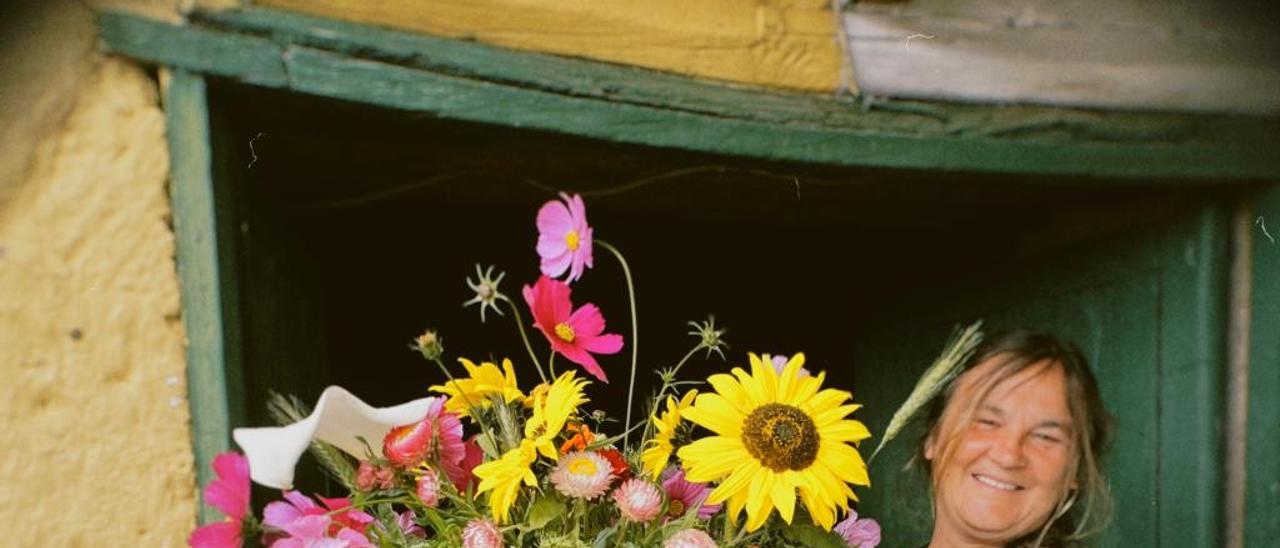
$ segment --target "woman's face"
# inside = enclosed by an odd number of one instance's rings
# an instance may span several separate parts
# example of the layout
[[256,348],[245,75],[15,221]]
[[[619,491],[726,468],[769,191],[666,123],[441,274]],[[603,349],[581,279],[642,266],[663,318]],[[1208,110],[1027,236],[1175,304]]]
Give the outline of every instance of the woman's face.
[[1066,382],[1062,368],[1049,362],[1032,365],[995,385],[984,401],[978,402],[969,424],[959,425],[961,412],[978,393],[977,380],[992,370],[1005,357],[995,356],[973,368],[960,378],[956,390],[943,415],[940,433],[954,432],[955,449],[946,462],[936,462],[945,447],[945,440],[928,439],[925,454],[932,463],[934,475],[938,479],[934,497],[936,510],[935,534],[942,532],[953,539],[1002,544],[1041,528],[1068,489],[1074,486],[1073,474],[1075,454],[1073,427],[1066,397]]

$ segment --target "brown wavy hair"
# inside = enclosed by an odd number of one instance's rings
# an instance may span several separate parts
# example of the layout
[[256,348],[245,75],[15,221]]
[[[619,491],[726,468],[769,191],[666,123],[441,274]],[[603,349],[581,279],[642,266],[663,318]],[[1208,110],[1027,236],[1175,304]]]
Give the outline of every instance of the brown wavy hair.
[[[961,371],[923,413],[924,431],[913,460],[929,482],[932,491],[936,491],[938,478],[933,477],[933,469],[952,457],[959,429],[968,425],[973,413],[996,385],[1020,372],[1046,362],[1063,370],[1066,380],[1067,402],[1073,424],[1075,455],[1073,463],[1076,488],[1069,491],[1040,529],[1009,544],[1016,547],[1063,546],[1078,545],[1104,528],[1109,521],[1111,510],[1110,488],[1100,460],[1110,444],[1113,419],[1103,405],[1094,376],[1080,350],[1073,344],[1046,333],[1023,329],[995,333],[985,337],[962,367]],[[952,401],[959,379],[976,366],[998,357],[1004,358],[985,378],[976,379],[978,389],[972,401],[964,402],[966,406],[950,432],[941,432],[943,414]],[[932,464],[925,457],[925,447],[931,438],[941,441],[942,450]]]

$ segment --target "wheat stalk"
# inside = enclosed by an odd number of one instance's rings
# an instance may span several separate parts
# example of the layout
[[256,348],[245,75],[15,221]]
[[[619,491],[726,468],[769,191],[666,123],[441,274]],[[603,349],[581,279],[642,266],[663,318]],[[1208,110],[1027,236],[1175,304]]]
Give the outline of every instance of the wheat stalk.
[[920,378],[904,403],[895,411],[885,432],[869,460],[868,465],[886,444],[897,436],[922,407],[938,394],[957,374],[961,366],[970,356],[982,338],[981,327],[983,323],[979,320],[962,329],[954,329],[944,350]]

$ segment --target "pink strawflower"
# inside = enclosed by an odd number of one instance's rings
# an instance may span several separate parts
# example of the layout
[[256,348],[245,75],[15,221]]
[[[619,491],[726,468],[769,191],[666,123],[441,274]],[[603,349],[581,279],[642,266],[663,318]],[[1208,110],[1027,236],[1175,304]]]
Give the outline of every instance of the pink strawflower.
[[467,458],[469,449],[463,439],[463,426],[457,415],[444,411],[447,398],[429,398],[427,411],[423,419],[419,422],[394,428],[385,436],[383,450],[385,457],[395,465],[402,468],[411,468],[423,463],[431,457],[435,457],[435,463],[460,490],[465,490],[465,485],[472,480],[469,468],[464,467],[464,462]]
[[679,532],[671,537],[663,544],[663,548],[718,548],[716,542],[706,533],[700,530],[694,529],[687,529]]
[[697,483],[688,481],[683,470],[677,467],[672,467],[663,472],[662,485],[667,497],[667,521],[680,518],[687,512],[696,510],[699,519],[708,519],[721,509],[721,504],[707,505],[703,503],[711,492],[710,487],[703,483]]
[[250,480],[248,459],[241,454],[233,452],[226,452],[216,455],[211,465],[218,478],[209,482],[204,491],[205,502],[221,511],[228,518],[223,522],[208,524],[197,529],[190,535],[188,542],[192,547],[203,548],[237,548],[243,545],[242,534],[243,522],[250,511]]
[[369,461],[361,461],[358,467],[355,480],[356,488],[361,491],[372,491],[378,489],[391,489],[395,484],[395,471],[391,468],[384,466],[380,466]]
[[569,270],[568,282],[577,281],[586,269],[593,266],[592,228],[588,225],[583,201],[579,195],[570,196],[561,192],[562,202],[553,200],[546,203],[539,209],[536,220],[539,236],[536,248],[541,260],[540,268],[544,275],[555,278]]
[[650,483],[641,479],[633,478],[625,482],[613,492],[612,496],[624,519],[641,523],[653,520],[662,511],[662,496],[657,487]]
[[[269,503],[264,510],[263,523],[270,533],[282,531],[290,536],[271,543],[272,548],[285,548],[309,546],[306,542],[298,543],[291,541],[311,541],[319,539],[336,539],[346,543],[331,545],[358,547],[371,546],[363,534],[374,520],[373,516],[357,510],[349,509],[351,505],[349,499],[318,497],[324,506],[318,505],[310,498],[296,491],[286,491],[283,496],[286,500]],[[364,539],[364,544],[357,543],[356,539]],[[318,529],[321,536],[316,536]]]
[[430,508],[437,508],[439,500],[439,482],[437,474],[432,470],[426,468],[417,479],[415,492],[424,505]]
[[850,510],[848,517],[834,526],[833,530],[843,538],[848,546],[860,548],[874,548],[881,542],[881,528],[875,520],[868,518],[859,519],[856,511]]
[[616,334],[602,334],[605,328],[605,321],[598,308],[594,304],[588,303],[572,311],[571,290],[567,284],[542,275],[532,287],[526,285],[523,289],[523,295],[531,310],[535,326],[545,335],[553,350],[580,365],[589,373],[603,382],[609,381],[592,354],[615,354],[623,348],[623,337]]
[[613,478],[612,465],[608,459],[594,451],[576,451],[561,457],[548,477],[559,492],[567,496],[590,500],[598,497],[607,491]]
[[502,548],[503,544],[503,538],[501,533],[493,522],[487,519],[479,518],[469,522],[462,533],[462,544],[463,548]]

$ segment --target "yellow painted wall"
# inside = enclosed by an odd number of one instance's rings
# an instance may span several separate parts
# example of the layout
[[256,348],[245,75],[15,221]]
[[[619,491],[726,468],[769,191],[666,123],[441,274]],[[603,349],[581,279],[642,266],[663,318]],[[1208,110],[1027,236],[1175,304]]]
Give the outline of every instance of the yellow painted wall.
[[[195,522],[196,500],[184,371],[183,337],[166,188],[168,158],[156,81],[136,65],[84,51],[78,57],[45,56],[46,60],[75,67],[50,66],[59,83],[0,97],[10,109],[9,122],[22,124],[31,143],[18,176],[4,182],[5,198],[0,203],[0,468],[0,525],[2,546],[181,546]],[[50,109],[12,108],[32,104],[32,93],[61,89],[70,81],[66,112],[48,122]],[[79,13],[64,21],[73,27],[90,20]]]
[[835,19],[828,0],[438,0],[426,2],[411,0],[255,0],[256,4],[338,19],[386,26],[438,36],[472,39],[509,48],[581,57],[745,84],[819,92],[834,91],[839,83],[842,60]]

